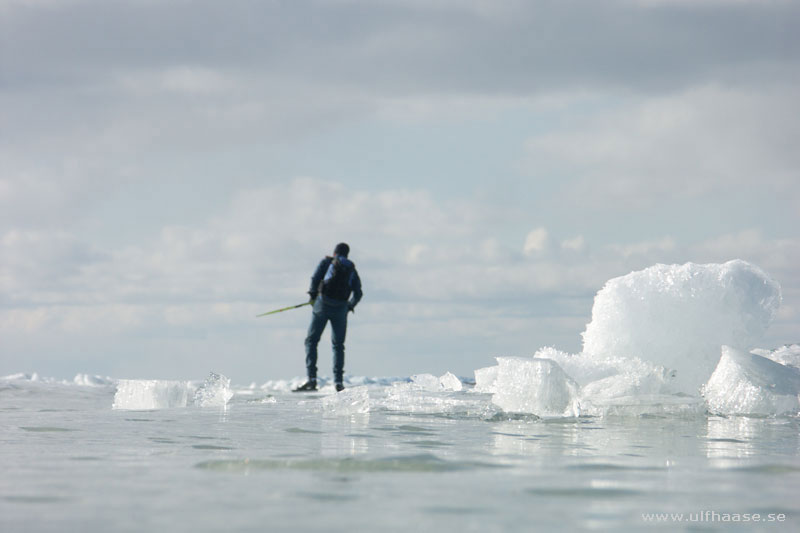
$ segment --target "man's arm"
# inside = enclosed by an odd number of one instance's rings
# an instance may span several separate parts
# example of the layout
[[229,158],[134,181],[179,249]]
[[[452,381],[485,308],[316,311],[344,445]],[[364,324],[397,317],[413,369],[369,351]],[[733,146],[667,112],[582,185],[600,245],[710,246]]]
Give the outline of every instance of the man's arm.
[[331,258],[326,257],[319,264],[311,278],[310,287],[308,293],[312,300],[316,299],[318,292],[320,282],[321,282],[330,263]]
[[363,295],[361,285],[361,281],[357,271],[354,267],[354,269],[350,281],[350,287],[352,290],[352,295],[350,301],[348,302],[348,306],[350,310],[354,310],[355,307],[361,299]]

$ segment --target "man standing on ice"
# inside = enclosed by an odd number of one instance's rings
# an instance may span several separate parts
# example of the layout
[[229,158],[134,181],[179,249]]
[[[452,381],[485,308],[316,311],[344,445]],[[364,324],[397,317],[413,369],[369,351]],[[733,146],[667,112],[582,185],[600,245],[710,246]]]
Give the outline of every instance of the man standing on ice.
[[354,264],[348,259],[349,247],[345,242],[336,245],[332,258],[328,256],[321,261],[313,275],[308,293],[313,307],[312,318],[305,341],[306,363],[308,381],[293,392],[313,391],[317,389],[317,346],[326,325],[329,320],[332,328],[331,337],[334,361],[333,369],[336,391],[343,391],[344,347],[347,325],[347,312],[354,312],[355,307],[362,298],[361,282]]

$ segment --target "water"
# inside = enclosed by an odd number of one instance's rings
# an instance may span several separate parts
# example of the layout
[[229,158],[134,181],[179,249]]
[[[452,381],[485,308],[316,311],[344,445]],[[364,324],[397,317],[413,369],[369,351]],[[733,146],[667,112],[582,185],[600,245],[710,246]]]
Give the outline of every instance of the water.
[[301,395],[275,390],[232,388],[235,393],[226,406],[127,410],[111,409],[117,387],[114,383],[90,386],[6,378],[0,381],[0,531],[502,531],[610,529],[633,531],[660,527],[642,514],[683,513],[685,522],[660,522],[661,530],[729,530],[733,522],[688,521],[703,518],[701,513],[736,514],[785,515],[785,522],[739,523],[743,530],[796,531],[800,518],[800,420],[795,417],[720,417],[711,415],[553,418],[504,414],[491,403],[492,395],[476,393],[468,384],[462,391],[430,390],[413,383],[379,384],[350,388],[338,397],[327,387],[317,394]]

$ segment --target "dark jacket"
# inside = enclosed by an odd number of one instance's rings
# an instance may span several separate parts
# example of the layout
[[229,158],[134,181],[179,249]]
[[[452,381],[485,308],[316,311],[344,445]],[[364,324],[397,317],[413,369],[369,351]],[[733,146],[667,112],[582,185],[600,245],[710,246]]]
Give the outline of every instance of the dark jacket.
[[[323,295],[323,300],[330,301],[330,303],[347,303],[349,308],[354,309],[363,296],[360,278],[353,262],[352,262],[344,256],[339,255],[332,257],[325,257],[319,264],[311,278],[310,288],[308,292],[315,300],[321,290]],[[344,268],[346,273],[344,291],[335,298],[329,295],[325,295],[325,286],[324,282],[329,281],[333,275],[335,266],[334,259],[338,260],[340,268]]]

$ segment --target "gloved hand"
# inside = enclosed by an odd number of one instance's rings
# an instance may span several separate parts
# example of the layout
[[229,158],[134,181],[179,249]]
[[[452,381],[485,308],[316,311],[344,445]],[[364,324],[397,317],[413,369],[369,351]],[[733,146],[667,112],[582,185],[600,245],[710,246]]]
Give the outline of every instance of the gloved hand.
[[318,293],[310,291],[308,292],[309,296],[309,303],[313,305],[316,299]]
[[354,313],[355,307],[355,305],[351,303],[348,302],[348,311]]

